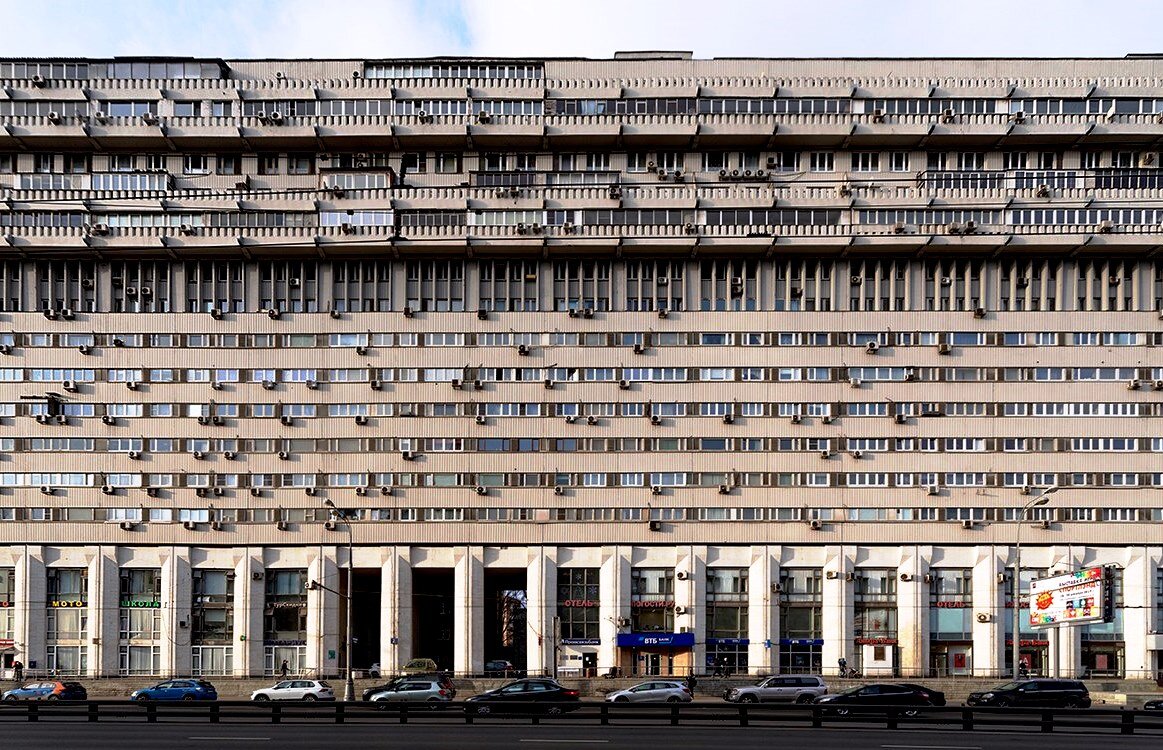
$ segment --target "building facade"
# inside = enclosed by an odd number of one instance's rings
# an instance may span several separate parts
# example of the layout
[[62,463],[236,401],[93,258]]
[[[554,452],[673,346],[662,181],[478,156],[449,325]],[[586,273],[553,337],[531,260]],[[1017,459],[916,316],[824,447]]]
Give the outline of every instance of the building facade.
[[[826,672],[842,658],[868,675],[1007,674],[1017,544],[1021,581],[1083,566],[1109,565],[1115,586],[1113,621],[1060,632],[1021,629],[1022,660],[1037,674],[1150,676],[1163,667],[1163,260],[1159,260],[1163,60],[700,60],[652,52],[599,60],[0,60],[0,666],[83,675],[272,675],[285,659],[295,672],[333,675],[348,663],[390,672],[415,657],[467,674],[500,659],[543,673]],[[354,648],[346,654],[346,598],[352,599]],[[1059,487],[1047,506],[1022,509],[1048,487]]]

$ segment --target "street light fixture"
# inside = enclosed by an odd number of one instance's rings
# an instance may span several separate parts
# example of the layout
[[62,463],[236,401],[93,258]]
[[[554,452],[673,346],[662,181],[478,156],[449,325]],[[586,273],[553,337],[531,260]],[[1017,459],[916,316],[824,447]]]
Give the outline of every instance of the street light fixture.
[[1023,505],[1019,515],[1015,543],[1014,581],[1012,609],[1012,641],[1011,645],[1012,667],[1012,677],[1017,680],[1019,673],[1020,649],[1020,626],[1021,618],[1020,595],[1021,557],[1021,533],[1029,510],[1034,507],[1046,506],[1050,501],[1050,496],[1059,490],[1058,485],[1051,485]]
[[346,520],[344,525],[348,536],[348,554],[346,572],[346,595],[340,594],[346,601],[346,674],[344,688],[344,702],[354,701],[355,695],[352,666],[353,650],[353,535],[350,519],[342,519],[338,509],[332,500],[328,499],[323,504],[330,509],[330,519],[333,523],[340,520]]

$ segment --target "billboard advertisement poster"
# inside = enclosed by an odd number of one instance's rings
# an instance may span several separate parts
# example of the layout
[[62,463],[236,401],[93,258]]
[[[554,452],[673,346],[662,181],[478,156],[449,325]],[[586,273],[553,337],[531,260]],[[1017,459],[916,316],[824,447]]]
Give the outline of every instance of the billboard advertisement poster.
[[1073,625],[1104,621],[1106,613],[1106,602],[1107,584],[1104,567],[1091,567],[1068,573],[1032,581],[1029,602],[1029,621],[1031,627],[1040,628],[1062,625]]

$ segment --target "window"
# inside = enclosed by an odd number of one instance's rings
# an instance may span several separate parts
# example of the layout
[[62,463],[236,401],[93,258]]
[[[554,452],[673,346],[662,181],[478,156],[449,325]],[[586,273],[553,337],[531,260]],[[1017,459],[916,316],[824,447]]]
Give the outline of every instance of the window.
[[201,116],[201,102],[197,101],[179,101],[174,103],[174,117],[194,117]]
[[834,152],[817,151],[810,153],[809,163],[811,172],[830,172],[834,171]]
[[910,154],[906,151],[896,151],[889,154],[890,162],[890,170],[893,172],[906,172],[910,170]]
[[202,175],[209,174],[209,166],[207,156],[200,154],[186,154],[183,159],[183,173],[187,175]]
[[880,170],[880,154],[876,152],[854,152],[851,154],[852,172],[876,172]]
[[292,154],[288,155],[287,166],[287,174],[292,175],[308,175],[314,173],[314,157],[310,155],[300,154]]

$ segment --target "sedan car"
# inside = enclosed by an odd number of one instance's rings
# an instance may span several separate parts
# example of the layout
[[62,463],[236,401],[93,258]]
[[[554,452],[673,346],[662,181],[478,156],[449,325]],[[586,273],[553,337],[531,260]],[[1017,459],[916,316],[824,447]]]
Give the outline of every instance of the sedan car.
[[642,683],[623,690],[614,691],[606,695],[605,700],[609,702],[665,702],[669,703],[690,702],[692,698],[690,688],[680,681],[652,681]]
[[579,708],[579,692],[562,686],[552,679],[524,679],[509,683],[499,688],[468,698],[465,705],[466,713],[485,715],[495,712],[517,712],[539,710],[551,715],[559,714]]
[[1091,703],[1088,689],[1081,681],[1041,678],[1011,681],[990,690],[970,693],[966,702],[968,706],[1089,708]]
[[428,679],[439,683],[440,687],[448,692],[451,699],[455,699],[457,691],[451,680],[445,673],[424,673],[413,675],[405,675],[394,678],[383,684],[370,687],[362,692],[362,701],[369,701],[377,694],[393,689],[401,683],[410,679],[422,680]]
[[446,690],[437,679],[407,677],[388,688],[371,696],[370,702],[405,702],[442,703],[452,701],[455,692]]
[[137,690],[130,694],[130,699],[136,701],[161,701],[182,700],[189,701],[198,700],[215,701],[218,697],[215,687],[210,683],[204,680],[194,679],[179,679],[164,681],[152,686]]
[[[816,699],[814,703],[822,706],[829,712],[838,715],[846,715],[854,711],[884,707],[919,707],[944,706],[946,701],[944,694],[913,683],[880,683],[855,687],[837,694],[822,696]],[[908,716],[915,715],[918,710],[907,708],[901,712]]]
[[326,681],[310,680],[284,680],[269,688],[260,689],[253,692],[251,696],[251,701],[292,700],[315,701],[334,701],[336,697],[333,689]]
[[484,670],[486,675],[511,675],[515,670],[513,663],[507,660],[492,660],[485,663]]
[[39,700],[55,701],[60,700],[87,700],[87,691],[79,682],[47,681],[30,683],[4,692],[2,697],[4,701]]
[[1146,701],[1143,706],[1144,710],[1157,711],[1163,711],[1163,699],[1157,699]]

